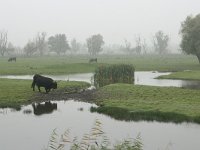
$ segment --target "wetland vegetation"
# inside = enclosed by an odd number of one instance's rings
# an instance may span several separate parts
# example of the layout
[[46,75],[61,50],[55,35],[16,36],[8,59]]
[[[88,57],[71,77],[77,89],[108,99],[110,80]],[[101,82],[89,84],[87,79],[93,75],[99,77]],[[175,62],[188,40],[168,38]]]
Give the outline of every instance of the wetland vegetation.
[[[184,89],[171,87],[164,87],[144,86],[121,84],[112,84],[98,89],[92,94],[88,95],[89,100],[94,99],[94,102],[101,106],[98,111],[108,113],[108,110],[116,111],[117,110],[123,111],[123,114],[130,113],[130,114],[125,116],[130,116],[127,120],[135,118],[131,116],[141,116],[141,119],[149,120],[168,121],[172,121],[176,122],[185,121],[200,122],[199,116],[200,116],[199,108],[200,98],[199,91],[197,90]],[[33,74],[37,73],[46,74],[67,74],[87,72],[93,72],[99,66],[103,65],[108,66],[111,64],[130,64],[134,66],[136,70],[147,70],[170,71],[179,71],[172,74],[176,74],[177,78],[184,75],[184,79],[193,79],[198,80],[198,78],[200,67],[197,60],[194,56],[176,55],[167,55],[166,57],[151,55],[153,56],[147,56],[113,56],[109,57],[105,56],[99,56],[98,63],[88,63],[88,59],[86,56],[56,57],[45,57],[19,58],[16,63],[8,63],[5,58],[2,57],[0,65],[1,75],[8,74],[14,75],[17,74]],[[50,98],[43,93],[38,94],[38,92],[32,92],[30,80],[22,80],[0,79],[1,89],[0,107],[20,107],[20,105],[27,104],[34,100],[34,95],[37,100],[45,100],[45,97]],[[64,96],[71,93],[75,93],[81,89],[87,88],[90,84],[83,82],[75,82],[59,81],[57,93],[53,95],[54,91],[49,94],[52,98],[53,101],[64,93]],[[193,71],[183,71],[189,69]],[[139,120],[137,117],[135,120]]]
[[134,69],[133,65],[123,64],[116,64],[118,65],[114,65],[104,66],[102,65],[97,67],[94,74],[94,85],[97,87],[102,87],[109,84],[118,83],[126,83],[133,84],[134,80]]

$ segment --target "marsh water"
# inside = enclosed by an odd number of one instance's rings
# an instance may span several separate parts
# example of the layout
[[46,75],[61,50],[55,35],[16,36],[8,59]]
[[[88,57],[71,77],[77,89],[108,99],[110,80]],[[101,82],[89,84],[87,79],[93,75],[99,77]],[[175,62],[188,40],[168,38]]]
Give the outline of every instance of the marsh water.
[[[176,87],[180,87],[194,89],[200,89],[200,81],[186,80],[180,80],[162,79],[156,79],[157,77],[163,75],[167,75],[171,73],[169,72],[165,72],[147,71],[136,71],[135,74],[135,79],[134,84],[138,85],[142,85],[159,86],[171,87],[170,86]],[[93,73],[81,73],[83,74],[78,74],[60,75],[45,75],[52,78],[55,80],[72,81],[83,81],[91,83],[93,82],[92,76],[93,78]],[[32,79],[33,77],[33,75],[2,75],[0,78],[17,79]]]
[[56,128],[58,134],[61,134],[68,129],[70,130],[70,137],[78,137],[79,140],[84,134],[89,133],[96,119],[103,123],[102,124],[103,131],[105,132],[107,137],[114,143],[120,140],[127,138],[135,138],[139,133],[143,141],[142,142],[144,145],[144,150],[165,150],[168,148],[171,150],[199,150],[200,146],[199,140],[200,138],[200,125],[189,123],[174,124],[174,123],[146,122],[147,121],[132,122],[134,121],[128,122],[115,120],[107,116],[101,114],[95,113],[91,113],[89,110],[91,106],[95,107],[95,105],[87,103],[71,100],[67,101],[56,101],[44,103],[39,104],[34,104],[22,107],[21,111],[17,111],[10,109],[0,109],[0,149],[5,150],[40,150],[47,146],[52,131]]
[[[18,111],[8,108],[4,109],[0,109],[0,150],[40,150],[47,146],[51,134],[54,129],[60,134],[64,133],[69,128],[71,137],[78,137],[79,140],[84,134],[89,133],[96,119],[101,121],[103,130],[111,141],[115,143],[126,138],[135,138],[139,133],[142,140],[144,150],[190,150],[188,149],[196,150],[200,150],[200,145],[199,141],[200,137],[200,125],[193,123],[179,123],[181,124],[169,123],[140,121],[138,122],[132,121],[128,122],[116,120],[104,115],[96,113],[91,113],[89,110],[91,106],[98,107],[94,104],[93,104],[71,100],[66,101],[58,100],[60,101],[55,101],[38,104],[34,104],[22,107],[20,111]],[[135,72],[135,84],[149,85],[160,86],[169,86],[186,87],[185,82],[181,82],[177,80],[164,80],[152,79],[160,75],[168,74],[169,73],[147,72]],[[91,82],[91,73],[87,74],[81,74],[62,76],[49,76],[56,80],[71,80]],[[4,78],[23,79],[32,79],[32,75],[28,76],[4,76]],[[191,87],[191,81],[188,88],[196,88],[199,86],[193,85]]]

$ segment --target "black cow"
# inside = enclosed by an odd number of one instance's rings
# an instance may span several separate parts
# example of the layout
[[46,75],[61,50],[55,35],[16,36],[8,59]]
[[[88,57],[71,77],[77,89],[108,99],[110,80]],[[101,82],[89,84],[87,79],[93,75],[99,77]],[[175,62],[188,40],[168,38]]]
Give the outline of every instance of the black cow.
[[15,61],[16,63],[16,57],[11,57],[8,59],[8,63],[9,62]]
[[47,94],[51,89],[57,89],[57,82],[53,81],[53,79],[39,75],[40,74],[36,74],[33,76],[33,80],[31,88],[32,86],[33,90],[34,92],[35,90],[35,85],[37,85],[39,92],[41,92],[40,87],[44,87],[46,91]]
[[96,62],[97,64],[97,58],[91,58],[89,61],[89,63]]

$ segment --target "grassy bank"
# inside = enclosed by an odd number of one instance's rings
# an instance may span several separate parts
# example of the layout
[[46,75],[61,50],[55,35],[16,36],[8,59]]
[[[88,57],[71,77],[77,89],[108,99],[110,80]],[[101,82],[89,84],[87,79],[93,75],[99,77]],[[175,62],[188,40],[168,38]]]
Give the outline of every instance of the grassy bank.
[[183,71],[179,72],[174,72],[168,75],[164,75],[157,78],[161,79],[174,79],[189,80],[200,80],[200,71]]
[[15,80],[9,79],[11,80],[5,79],[0,79],[0,98],[0,107],[2,108],[6,107],[21,108],[19,107],[23,104],[27,104],[28,103],[28,99],[32,96],[33,96],[33,93],[31,89],[31,80]]
[[93,111],[97,111],[101,113],[107,114],[117,119],[126,120],[147,120],[168,121],[178,122],[187,121],[192,121],[200,123],[200,94],[199,90],[193,90],[177,88],[169,87],[162,87],[144,86],[125,84],[112,84],[99,89],[95,94],[97,97],[97,104],[103,106],[96,109],[91,110]]
[[[38,91],[37,89],[37,87],[35,92],[32,91],[31,86],[32,80],[23,80],[5,79],[0,79],[0,108],[10,107],[18,109],[22,106],[21,105],[27,104],[31,103],[31,100]],[[88,87],[90,85],[87,83],[83,82],[67,81],[69,82],[61,81],[58,84],[58,89],[56,90],[59,90],[63,88],[69,89],[69,93],[70,92],[75,89],[79,89]],[[45,92],[44,88],[41,88],[42,92]]]
[[17,62],[8,62],[6,57],[4,58],[0,58],[0,75],[17,74],[33,74],[37,73],[46,74],[60,74],[79,73],[94,72],[95,68],[99,65],[114,64],[131,64],[135,66],[136,71],[141,70],[146,70],[171,71],[195,70],[200,70],[200,66],[195,56],[181,55],[167,55],[163,56],[153,55],[126,56],[125,55],[103,56],[105,55],[98,56],[98,63],[89,63],[89,56],[79,55],[81,56],[66,56],[58,57],[54,56],[38,57],[25,58],[21,57],[17,57]]

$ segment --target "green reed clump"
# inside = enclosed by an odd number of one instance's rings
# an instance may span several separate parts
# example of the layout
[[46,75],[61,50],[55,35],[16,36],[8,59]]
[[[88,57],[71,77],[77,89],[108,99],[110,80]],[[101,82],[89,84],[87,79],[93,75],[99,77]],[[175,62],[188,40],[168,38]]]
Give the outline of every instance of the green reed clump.
[[97,67],[96,71],[95,69],[94,80],[94,85],[97,87],[101,87],[109,84],[118,83],[128,83],[132,84],[134,81],[134,72],[135,70],[133,65],[123,64],[114,64],[116,65],[102,66],[104,65]]
[[109,150],[113,149],[120,150],[140,150],[144,149],[142,147],[143,145],[141,141],[141,137],[139,133],[135,139],[133,139],[131,138],[123,140],[122,142],[118,142],[118,143],[112,146],[111,145],[110,140],[106,137],[105,133],[102,129],[102,124],[97,118],[89,134],[85,134],[79,142],[77,138],[77,137],[72,138],[71,139],[69,130],[65,131],[62,135],[59,136],[56,130],[57,129],[54,129],[50,137],[48,145],[44,150],[63,150],[67,148],[71,150]]

